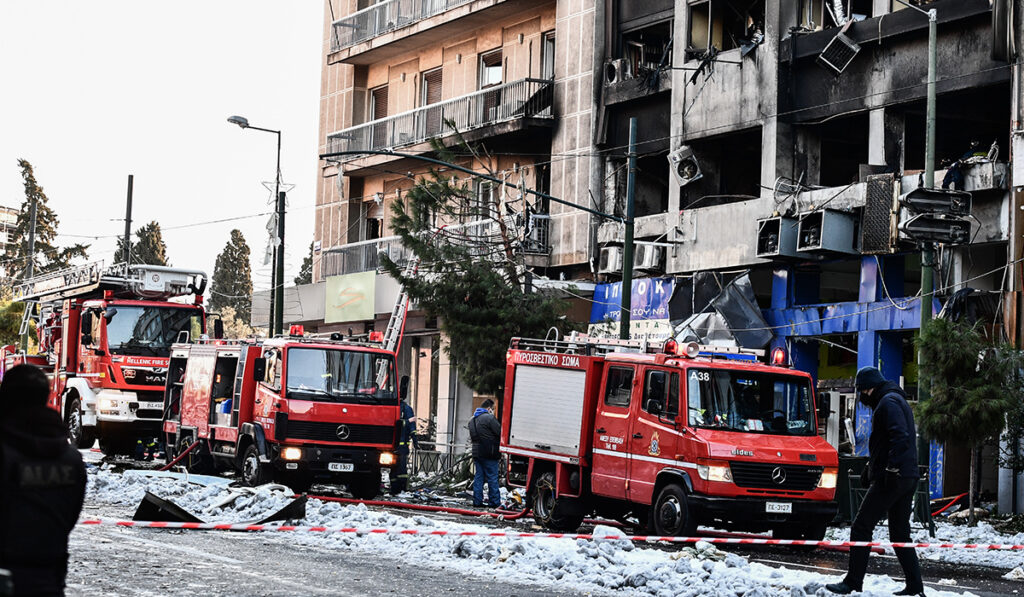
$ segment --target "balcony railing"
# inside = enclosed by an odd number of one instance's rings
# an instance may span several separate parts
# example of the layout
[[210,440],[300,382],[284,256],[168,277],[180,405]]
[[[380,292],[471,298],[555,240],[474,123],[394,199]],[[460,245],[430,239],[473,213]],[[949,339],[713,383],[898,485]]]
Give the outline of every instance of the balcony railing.
[[[453,132],[449,122],[459,133],[501,122],[523,118],[552,118],[553,81],[545,79],[522,79],[359,125],[328,135],[327,152],[389,149],[418,143]],[[348,161],[358,156],[342,156],[337,161]]]
[[324,251],[321,263],[322,277],[379,270],[380,264],[380,254],[385,254],[393,261],[403,267],[409,258],[411,252],[403,246],[399,236],[392,236],[365,241],[354,242]]
[[[355,242],[323,251],[321,262],[321,277],[380,270],[380,255],[384,254],[401,267],[405,266],[411,256],[411,251],[402,245],[399,235]],[[481,258],[493,258],[504,254],[500,248],[501,238],[498,224],[492,218],[460,224],[445,226],[442,234],[446,242],[466,246],[471,253]],[[520,248],[526,255],[548,255],[551,250],[548,239],[550,217],[545,214],[531,214],[529,218],[530,224]],[[507,231],[513,239],[522,237],[523,233],[514,216],[505,216],[504,221]]]
[[472,1],[473,0],[385,0],[346,16],[333,22],[331,48],[335,52],[391,31],[399,29]]

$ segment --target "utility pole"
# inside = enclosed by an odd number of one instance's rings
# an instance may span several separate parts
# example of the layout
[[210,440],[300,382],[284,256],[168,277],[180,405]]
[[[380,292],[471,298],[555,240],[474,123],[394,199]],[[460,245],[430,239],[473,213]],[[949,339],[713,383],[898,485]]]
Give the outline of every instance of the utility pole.
[[[278,239],[276,250],[276,273],[274,281],[274,302],[277,306],[274,310],[274,335],[283,334],[284,275],[285,220],[286,193],[278,191],[277,196],[277,209]],[[280,173],[278,173],[278,186],[280,181]]]
[[[37,216],[37,198],[33,195],[30,202],[30,212],[29,219],[27,259],[24,277],[24,281],[31,279],[34,273],[34,251]],[[29,336],[29,322],[30,312],[35,310],[35,303],[30,301],[26,301],[25,306],[25,315],[22,326],[21,345],[21,352],[27,353]]]
[[[929,189],[934,188],[936,125],[936,71],[937,49],[937,13],[934,8],[926,12],[929,20],[927,97],[926,104],[926,136],[924,186]],[[933,242],[927,241],[922,245],[921,269],[922,298],[920,308],[920,317],[919,334],[931,322],[933,305],[935,252]],[[918,389],[918,400],[921,404],[930,398],[930,385],[925,377],[919,374]],[[930,459],[928,441],[919,434],[918,443],[918,455],[927,463]],[[918,352],[918,371],[925,365],[922,353]]]
[[125,230],[123,242],[124,246],[125,278],[127,278],[129,274],[131,262],[131,254],[130,256],[131,244],[130,236],[131,234],[132,212],[133,188],[133,174],[128,174],[128,181],[126,205]]
[[635,188],[637,118],[631,117],[629,123],[628,170],[627,180],[624,245],[623,254],[623,269],[619,334],[620,339],[626,339],[630,338],[633,260],[634,250],[634,212]]

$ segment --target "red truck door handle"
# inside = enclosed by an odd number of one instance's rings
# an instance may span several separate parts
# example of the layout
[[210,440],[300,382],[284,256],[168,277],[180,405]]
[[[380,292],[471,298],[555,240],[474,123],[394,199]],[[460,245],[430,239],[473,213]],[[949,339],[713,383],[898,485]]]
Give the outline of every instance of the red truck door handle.
[[595,433],[604,433],[607,431],[603,428],[599,428],[595,430]]
[[634,433],[632,437],[635,439],[642,439],[643,437],[644,436],[640,433]]

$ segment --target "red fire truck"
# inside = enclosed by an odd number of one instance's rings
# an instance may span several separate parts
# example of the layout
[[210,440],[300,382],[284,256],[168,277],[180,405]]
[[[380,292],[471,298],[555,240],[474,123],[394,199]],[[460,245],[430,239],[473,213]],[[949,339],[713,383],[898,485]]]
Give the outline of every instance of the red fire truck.
[[[26,311],[30,317],[37,304],[39,309],[36,331],[41,355],[10,354],[5,357],[5,368],[24,361],[44,366],[53,383],[49,405],[64,416],[73,445],[88,448],[98,438],[105,453],[123,453],[132,450],[140,437],[158,437],[162,418],[162,389],[172,343],[194,339],[205,333],[205,314],[202,304],[206,280],[204,272],[157,266],[118,264],[105,269],[101,261],[35,277],[15,287],[15,299],[31,305]],[[171,302],[167,299],[195,294],[193,304]]]
[[771,530],[777,538],[820,539],[838,510],[834,498],[838,468],[838,452],[818,435],[813,384],[809,375],[783,366],[785,352],[773,352],[773,366],[757,361],[755,355],[739,351],[724,353],[692,343],[679,346],[671,339],[652,352],[637,342],[574,337],[559,341],[514,339],[508,352],[501,449],[507,455],[509,484],[526,488],[536,519],[550,529],[573,531],[590,512],[620,520],[634,517],[656,535],[691,536],[698,524],[757,532]]
[[345,484],[357,498],[369,499],[379,494],[382,468],[394,465],[399,407],[394,356],[377,343],[343,338],[339,333],[327,338],[305,337],[300,326],[292,326],[289,336],[259,341],[218,341],[173,346],[165,391],[165,417],[163,425],[170,459],[191,450],[182,460],[192,470],[235,469],[250,486],[278,480],[302,492],[317,480]]

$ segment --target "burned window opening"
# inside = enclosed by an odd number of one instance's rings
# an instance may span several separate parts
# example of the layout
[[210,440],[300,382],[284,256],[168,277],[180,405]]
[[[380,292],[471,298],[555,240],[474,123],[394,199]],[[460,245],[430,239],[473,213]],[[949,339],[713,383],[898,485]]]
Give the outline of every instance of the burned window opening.
[[[640,217],[668,213],[669,178],[667,168],[666,152],[659,153],[638,157],[635,182],[634,217]],[[626,205],[628,168],[626,160],[621,158],[609,158],[606,162],[606,176],[605,193],[612,211],[615,215],[624,216]]]
[[657,24],[623,33],[619,45],[619,60],[608,67],[625,72],[608,72],[609,83],[626,78],[639,79],[639,86],[656,92],[659,87],[663,69],[670,68],[672,64],[672,21],[668,20]]
[[688,142],[701,172],[701,177],[681,187],[680,208],[685,209],[700,208],[751,200],[761,196],[760,180],[761,176],[761,155],[762,147],[761,130],[757,128],[743,132]]
[[765,14],[765,0],[691,0],[689,5],[690,27],[686,54],[688,60],[696,58],[713,48],[723,51],[747,46],[753,48],[763,37]]
[[858,21],[873,17],[872,0],[801,0],[798,15],[797,29],[803,31],[817,31],[841,26],[849,21]]

